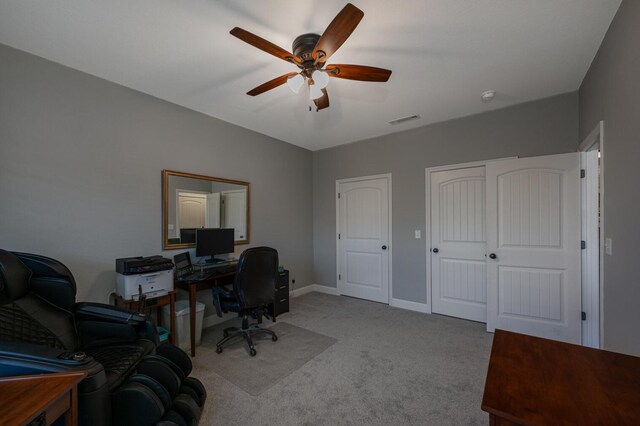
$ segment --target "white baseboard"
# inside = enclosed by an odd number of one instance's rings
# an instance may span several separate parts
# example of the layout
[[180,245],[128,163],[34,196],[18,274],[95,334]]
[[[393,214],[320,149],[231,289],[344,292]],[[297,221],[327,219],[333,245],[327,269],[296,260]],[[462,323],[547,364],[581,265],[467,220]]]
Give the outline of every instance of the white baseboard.
[[317,292],[334,295],[339,295],[337,288],[316,284],[312,284],[299,289],[295,289],[291,293],[291,297],[297,297],[310,292]]
[[[297,289],[290,293],[290,297],[297,297],[310,292],[316,292],[334,295],[339,295],[337,288],[316,284],[312,284],[307,286]],[[227,314],[223,314],[223,319],[214,314],[203,318],[203,329],[211,327],[221,323],[237,316],[237,314],[233,313],[229,313]]]
[[[312,292],[318,292],[337,296],[339,293],[337,288],[318,284],[312,284],[301,288],[296,289],[290,293],[290,297],[297,297]],[[427,304],[392,298],[390,301],[389,306],[396,308],[414,311],[422,313],[431,313],[431,312]],[[224,314],[223,318],[220,318],[215,315],[211,315],[207,317],[203,318],[203,328],[206,328],[214,326],[236,316],[236,314]]]
[[423,313],[431,313],[431,312],[427,304],[415,302],[399,299],[392,298],[390,301],[389,306],[397,308],[415,311]]

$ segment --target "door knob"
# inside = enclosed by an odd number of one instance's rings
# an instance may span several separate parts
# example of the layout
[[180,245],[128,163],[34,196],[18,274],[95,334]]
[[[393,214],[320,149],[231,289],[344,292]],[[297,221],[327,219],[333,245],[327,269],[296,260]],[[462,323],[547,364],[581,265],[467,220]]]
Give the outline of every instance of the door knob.
[[439,251],[439,249],[437,248],[433,248],[432,251],[434,253],[438,253]]
[[489,253],[489,257],[492,259],[497,259],[497,255],[495,253],[491,253],[490,255]]
[[381,250],[386,250],[387,248],[386,244],[385,246],[384,244],[381,248],[383,249]]

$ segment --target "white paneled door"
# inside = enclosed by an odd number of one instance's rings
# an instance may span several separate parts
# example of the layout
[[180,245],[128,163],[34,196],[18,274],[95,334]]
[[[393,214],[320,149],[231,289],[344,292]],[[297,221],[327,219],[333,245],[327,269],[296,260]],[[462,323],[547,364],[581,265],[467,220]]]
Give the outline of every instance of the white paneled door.
[[243,240],[247,239],[246,231],[247,193],[246,188],[241,190],[225,191],[221,192],[222,206],[222,228],[234,228],[234,240]]
[[579,156],[577,152],[557,155],[494,162],[486,164],[487,220],[487,249],[489,256],[487,263],[487,330],[492,331],[498,328],[546,338],[576,343],[581,343],[580,213]]
[[477,167],[431,172],[431,230],[432,312],[486,323],[486,293],[487,273],[486,269],[485,182],[485,166]]
[[183,192],[182,191],[178,193],[177,231],[179,236],[179,229],[184,228],[201,228],[205,226],[206,206],[206,194]]
[[390,188],[391,176],[359,180],[338,181],[337,215],[338,235],[338,289],[341,294],[384,303],[389,303],[390,258]]

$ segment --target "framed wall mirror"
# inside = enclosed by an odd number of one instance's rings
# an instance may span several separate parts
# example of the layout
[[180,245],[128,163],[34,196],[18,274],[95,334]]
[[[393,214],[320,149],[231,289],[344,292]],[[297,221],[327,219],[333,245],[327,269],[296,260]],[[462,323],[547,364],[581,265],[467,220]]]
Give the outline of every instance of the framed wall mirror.
[[174,249],[195,247],[195,231],[199,228],[233,228],[235,244],[249,244],[250,222],[250,184],[246,182],[167,170],[162,170],[163,184],[163,249]]

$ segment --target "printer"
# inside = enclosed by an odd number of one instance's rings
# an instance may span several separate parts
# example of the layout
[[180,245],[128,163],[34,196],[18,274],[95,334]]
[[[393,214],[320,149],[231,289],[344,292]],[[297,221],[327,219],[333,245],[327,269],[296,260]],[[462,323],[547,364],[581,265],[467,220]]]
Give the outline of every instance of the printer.
[[139,300],[140,291],[147,298],[156,298],[167,294],[174,289],[173,280],[173,260],[159,256],[121,258],[116,260],[116,293],[126,300]]

